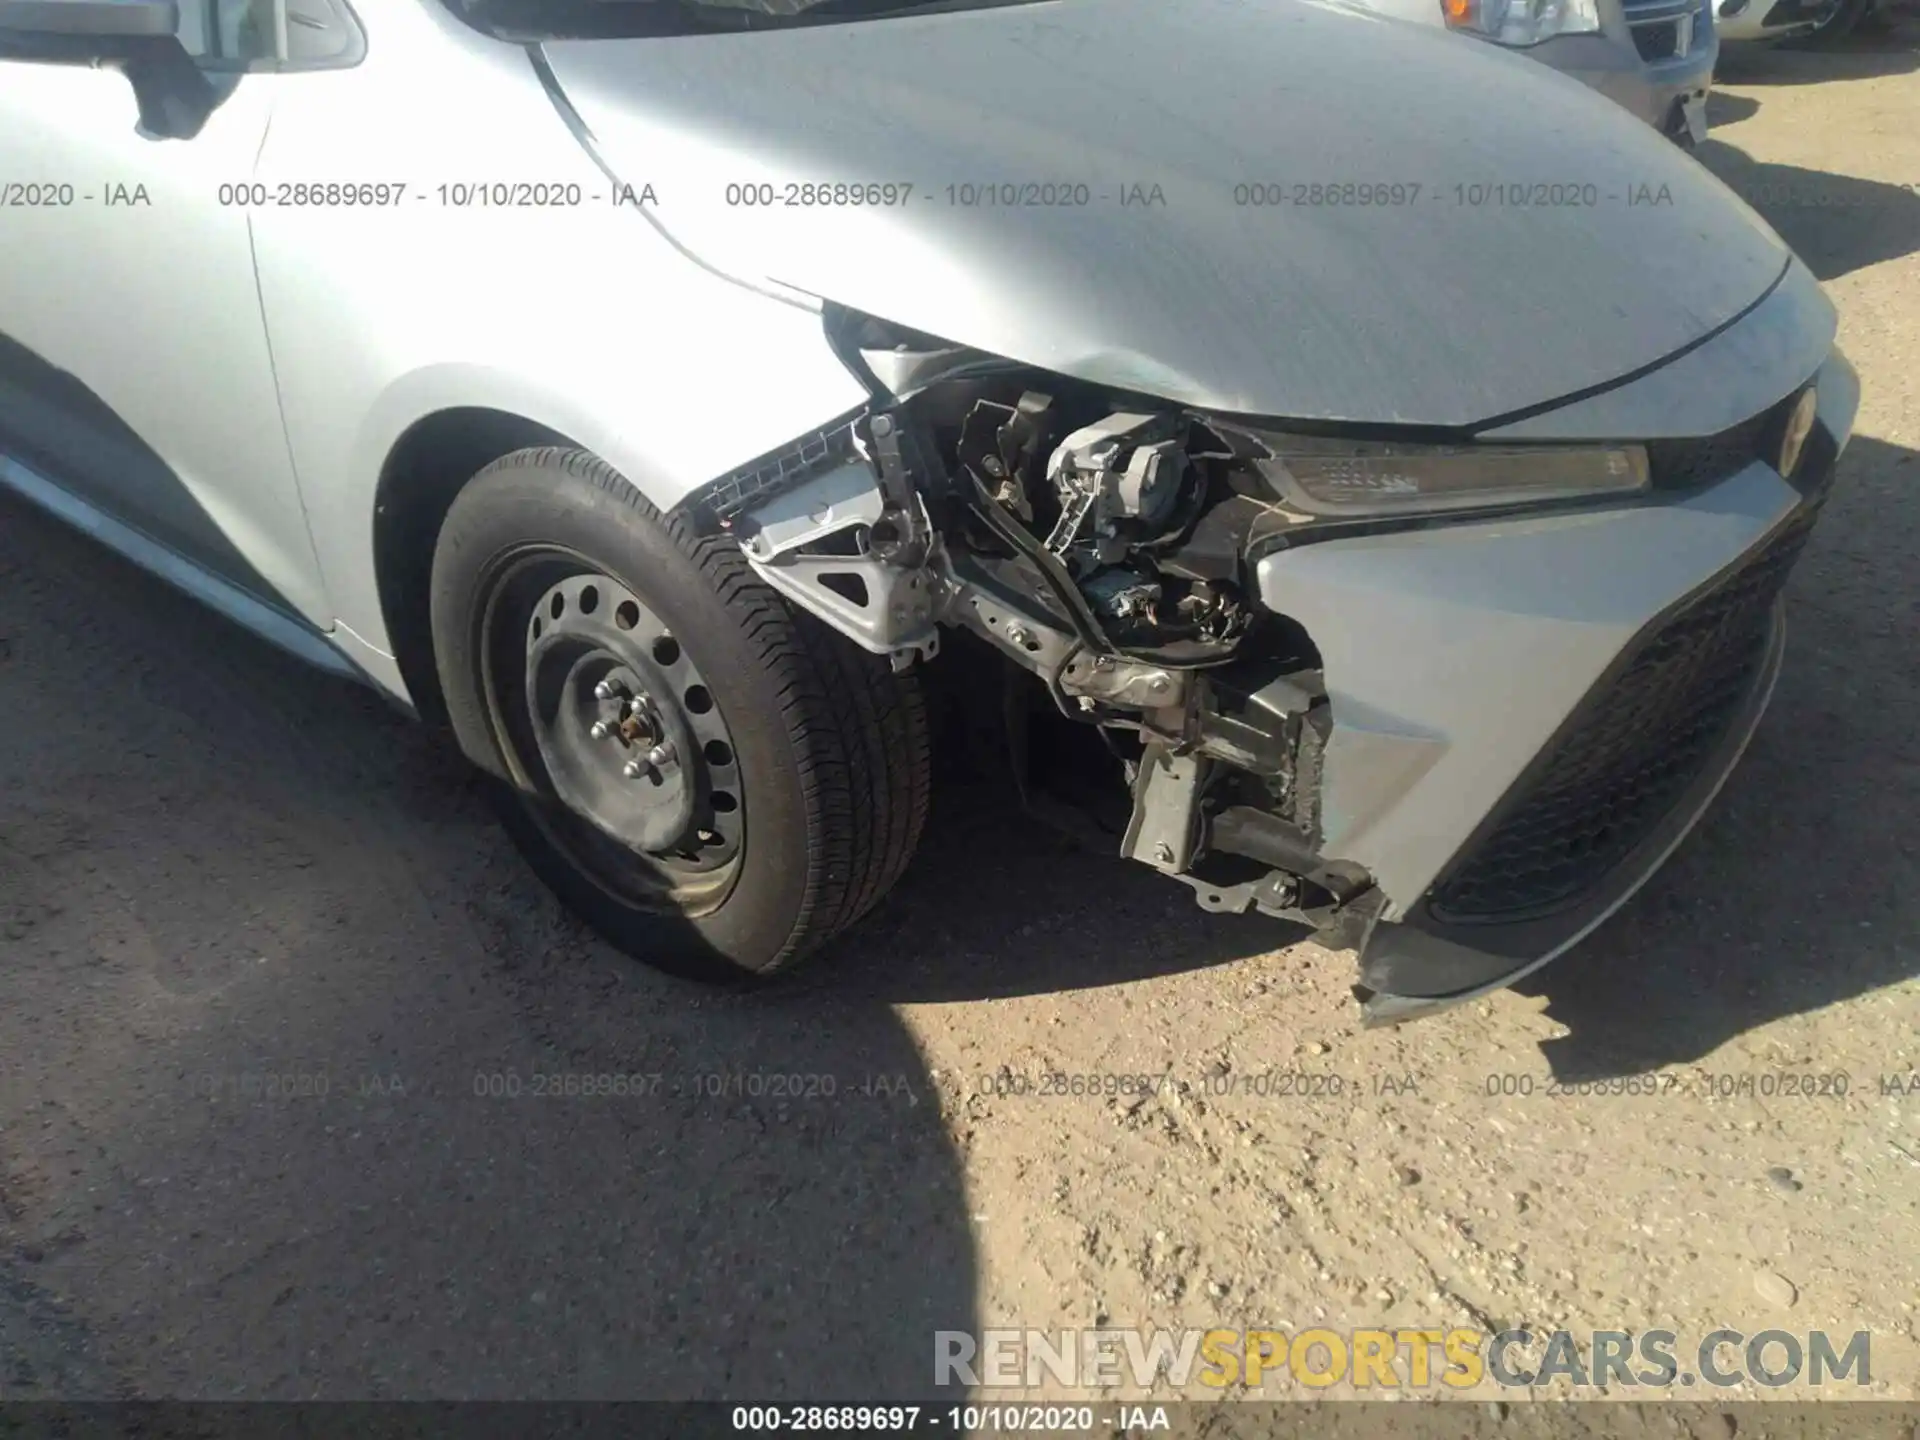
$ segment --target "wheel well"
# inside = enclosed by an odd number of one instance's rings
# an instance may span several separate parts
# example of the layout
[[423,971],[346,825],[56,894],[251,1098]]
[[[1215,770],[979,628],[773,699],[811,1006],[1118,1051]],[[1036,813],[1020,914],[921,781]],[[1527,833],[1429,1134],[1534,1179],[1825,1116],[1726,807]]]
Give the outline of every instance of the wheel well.
[[506,412],[480,408],[463,408],[438,412],[415,423],[394,446],[383,467],[377,489],[374,520],[374,556],[382,617],[398,666],[420,717],[432,726],[444,726],[445,715],[431,638],[430,588],[433,557],[442,523],[456,496],[471,478],[492,461],[523,448],[550,445],[573,446],[575,442],[543,425]]

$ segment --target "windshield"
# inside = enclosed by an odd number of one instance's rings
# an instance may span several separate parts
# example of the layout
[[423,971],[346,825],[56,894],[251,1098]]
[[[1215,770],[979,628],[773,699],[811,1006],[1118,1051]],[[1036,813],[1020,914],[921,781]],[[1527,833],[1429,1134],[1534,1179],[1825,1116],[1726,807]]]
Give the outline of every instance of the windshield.
[[631,38],[742,32],[866,20],[898,15],[993,8],[1005,5],[1037,3],[1041,0],[445,0],[464,20],[502,38],[526,41]]

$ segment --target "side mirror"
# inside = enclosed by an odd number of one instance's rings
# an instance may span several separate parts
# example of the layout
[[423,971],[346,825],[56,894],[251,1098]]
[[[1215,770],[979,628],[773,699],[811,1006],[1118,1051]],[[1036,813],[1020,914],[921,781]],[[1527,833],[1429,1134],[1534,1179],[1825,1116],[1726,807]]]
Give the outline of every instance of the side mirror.
[[134,89],[142,127],[154,137],[188,139],[198,134],[214,107],[214,90],[176,38],[179,20],[177,0],[0,0],[0,59],[59,64],[91,65],[121,70]]

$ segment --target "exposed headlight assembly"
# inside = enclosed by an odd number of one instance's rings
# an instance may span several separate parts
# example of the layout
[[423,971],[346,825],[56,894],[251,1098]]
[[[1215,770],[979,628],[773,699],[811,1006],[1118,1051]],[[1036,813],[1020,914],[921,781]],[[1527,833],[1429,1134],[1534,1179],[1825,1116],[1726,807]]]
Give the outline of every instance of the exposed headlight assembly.
[[1596,0],[1440,0],[1448,28],[1470,31],[1507,46],[1528,47],[1560,35],[1594,33],[1601,29]]
[[1239,433],[1259,448],[1243,457],[1268,483],[1288,508],[1318,519],[1358,519],[1503,508],[1544,502],[1629,496],[1649,489],[1647,452],[1640,446],[1432,446],[1247,431]]

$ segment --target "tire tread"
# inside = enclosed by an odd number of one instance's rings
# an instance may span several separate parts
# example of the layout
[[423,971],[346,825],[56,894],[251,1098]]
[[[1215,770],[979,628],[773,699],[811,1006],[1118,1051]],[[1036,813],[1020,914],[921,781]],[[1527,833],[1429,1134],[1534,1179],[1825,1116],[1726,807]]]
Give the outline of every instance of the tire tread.
[[526,470],[560,471],[628,507],[667,534],[713,588],[770,677],[797,760],[810,836],[804,897],[786,943],[759,973],[767,976],[791,968],[873,909],[902,875],[922,836],[930,799],[930,729],[916,677],[894,674],[885,660],[862,650],[811,615],[799,612],[753,572],[737,544],[726,537],[697,535],[685,516],[661,512],[614,468],[586,451],[538,446],[500,457],[469,482],[483,485],[491,476]]

